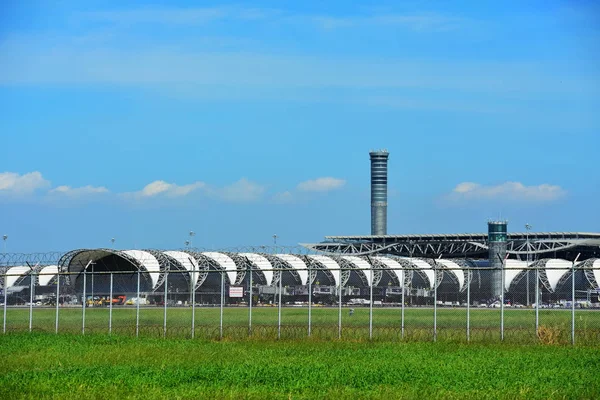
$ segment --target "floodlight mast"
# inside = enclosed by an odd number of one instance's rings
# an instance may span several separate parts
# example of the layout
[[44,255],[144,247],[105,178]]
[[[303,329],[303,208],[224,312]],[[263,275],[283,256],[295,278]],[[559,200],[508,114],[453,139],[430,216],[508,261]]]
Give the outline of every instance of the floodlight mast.
[[190,238],[189,243],[191,249],[193,246],[193,238],[196,234],[195,232],[190,230],[189,234]]
[[8,237],[7,233],[6,235],[5,233],[2,238],[3,238],[3,253],[6,253],[6,244]]

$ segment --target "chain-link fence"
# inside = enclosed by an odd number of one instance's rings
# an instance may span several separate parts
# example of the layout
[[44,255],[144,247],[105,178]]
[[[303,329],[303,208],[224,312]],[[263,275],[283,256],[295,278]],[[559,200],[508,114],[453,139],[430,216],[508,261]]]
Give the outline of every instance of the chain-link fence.
[[[441,260],[383,257],[334,257],[282,254],[225,253],[179,254],[166,252],[171,262],[165,265],[158,255],[137,263],[107,258],[102,262],[93,257],[57,266],[16,266],[2,269],[2,328],[4,333],[24,331],[89,334],[101,333],[140,336],[216,339],[302,339],[306,338],[329,339],[407,341],[495,342],[561,344],[600,344],[600,305],[598,285],[600,270],[595,260],[576,263],[559,260],[542,260],[522,265],[507,262],[502,270],[494,270],[475,260]],[[493,279],[501,279],[503,290],[500,296],[493,296]],[[140,254],[129,253],[132,259]]]

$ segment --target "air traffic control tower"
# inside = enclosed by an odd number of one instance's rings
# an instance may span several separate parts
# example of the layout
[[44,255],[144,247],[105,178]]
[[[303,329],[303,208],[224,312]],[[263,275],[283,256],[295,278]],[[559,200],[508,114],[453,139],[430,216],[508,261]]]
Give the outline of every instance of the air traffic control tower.
[[371,171],[371,235],[387,235],[387,168],[389,154],[387,150],[370,151]]
[[504,262],[507,252],[507,221],[488,221],[488,253],[490,268],[492,268],[491,290],[493,298],[500,298],[504,289],[502,283],[502,275],[504,272]]

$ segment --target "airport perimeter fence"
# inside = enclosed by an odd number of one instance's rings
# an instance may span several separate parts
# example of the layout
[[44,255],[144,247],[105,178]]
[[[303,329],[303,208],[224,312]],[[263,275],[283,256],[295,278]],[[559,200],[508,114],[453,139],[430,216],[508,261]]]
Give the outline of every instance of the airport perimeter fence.
[[[156,272],[154,277],[146,271],[103,271],[50,274],[32,272],[18,275],[2,274],[2,332],[42,332],[87,334],[113,334],[146,337],[218,339],[291,339],[415,341],[492,342],[600,345],[600,306],[598,284],[595,278],[600,272],[584,268],[552,269],[533,266],[525,270],[479,268],[457,269],[441,268],[431,261],[430,268],[405,267],[400,270],[382,268],[330,270],[338,280],[325,282],[323,276],[309,267],[304,271],[310,278],[305,282],[298,281],[297,270],[278,268],[269,270],[248,269],[243,279],[232,277],[241,271],[207,270],[202,285],[197,286],[196,272],[172,271]],[[379,279],[376,285],[360,285],[365,282],[372,283],[379,272],[399,279]],[[492,294],[497,280],[503,289],[498,297]],[[267,283],[264,279],[264,272],[272,272],[273,280]]]

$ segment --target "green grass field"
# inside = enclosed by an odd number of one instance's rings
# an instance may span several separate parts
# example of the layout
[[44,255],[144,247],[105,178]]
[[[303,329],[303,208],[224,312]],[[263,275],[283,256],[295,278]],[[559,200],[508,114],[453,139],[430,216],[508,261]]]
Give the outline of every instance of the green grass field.
[[360,342],[331,340],[252,340],[220,341],[147,338],[139,339],[114,335],[57,335],[45,333],[16,333],[0,336],[0,398],[7,399],[151,399],[166,398],[295,399],[324,398],[347,399],[410,399],[414,398],[445,399],[459,398],[486,399],[600,399],[600,382],[597,378],[600,354],[599,346],[539,346],[506,344],[483,344]]
[[[505,340],[514,343],[536,343],[534,310],[524,309],[506,309],[505,314]],[[500,340],[500,309],[471,309],[471,341],[496,342]],[[439,308],[437,312],[437,340],[466,341],[466,309]],[[433,308],[405,308],[405,340],[431,341],[433,337]],[[374,340],[391,341],[401,339],[401,310],[397,308],[375,308],[373,316],[373,336]],[[281,337],[285,339],[300,339],[308,337],[308,311],[306,307],[283,307]],[[576,310],[576,337],[578,344],[600,344],[600,311]],[[312,335],[318,338],[327,339],[338,338],[338,308],[314,307],[312,313]],[[350,316],[348,307],[342,309],[342,337],[351,340],[368,339],[369,308],[355,308],[354,315]],[[571,316],[570,310],[540,310],[540,324],[552,330],[558,343],[570,342]],[[253,311],[253,337],[264,338],[277,338],[278,311],[276,307],[255,307]],[[232,339],[245,339],[248,335],[248,308],[238,307],[226,308],[224,310],[224,337]],[[167,310],[167,336],[173,338],[191,337],[191,309],[174,307]],[[206,339],[219,338],[219,307],[196,309],[196,337]],[[140,335],[146,337],[163,337],[164,310],[160,307],[142,307],[140,311]],[[135,308],[113,307],[112,333],[123,335],[135,335]],[[86,333],[108,333],[109,311],[107,307],[86,308]],[[59,331],[65,333],[79,333],[82,329],[82,308],[61,308],[59,312]],[[8,333],[27,331],[29,327],[29,310],[25,308],[8,308],[6,324]],[[32,329],[37,332],[54,332],[55,312],[54,308],[34,308]]]

